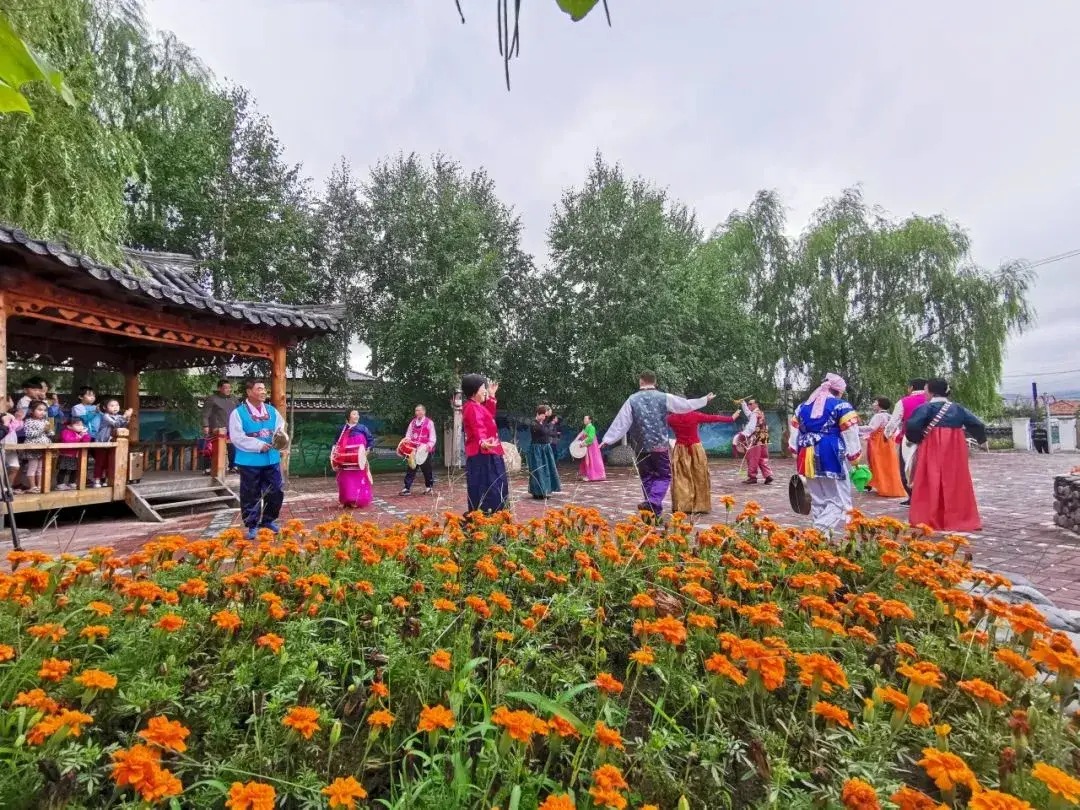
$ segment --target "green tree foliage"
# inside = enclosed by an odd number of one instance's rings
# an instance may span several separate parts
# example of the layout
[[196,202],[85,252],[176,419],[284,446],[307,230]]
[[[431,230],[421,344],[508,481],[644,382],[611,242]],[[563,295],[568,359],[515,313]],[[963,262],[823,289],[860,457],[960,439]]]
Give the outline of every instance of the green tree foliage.
[[532,271],[532,261],[520,248],[521,224],[516,214],[497,198],[493,182],[483,170],[466,173],[458,164],[438,154],[427,164],[415,155],[401,156],[375,166],[363,189],[355,244],[360,252],[353,289],[346,292],[353,321],[372,352],[372,372],[386,381],[380,399],[387,416],[404,416],[416,401],[428,402],[438,414],[462,373],[473,371],[496,372],[521,310],[520,292]]
[[52,0],[48,3],[28,3],[0,0],[0,13],[10,21],[15,31],[37,52],[49,54],[53,66],[63,73],[77,103],[70,105],[46,84],[28,85],[25,90],[35,116],[0,115],[0,219],[17,224],[38,235],[67,239],[75,246],[107,259],[118,258],[117,246],[125,233],[126,215],[122,190],[139,163],[136,141],[105,113],[117,104],[115,68],[124,60],[109,57],[104,49],[143,35],[138,8],[120,3],[92,2],[88,0]]
[[829,370],[847,377],[850,397],[856,405],[865,405],[873,396],[895,394],[911,376],[946,376],[952,380],[956,397],[977,410],[995,407],[1007,336],[1025,328],[1034,317],[1025,299],[1030,277],[1021,264],[1011,263],[990,274],[973,264],[969,240],[963,230],[941,217],[912,217],[897,222],[868,207],[858,189],[849,189],[817,210],[808,229],[788,247],[786,258],[772,264],[759,288],[761,311],[768,315],[779,352],[782,373],[795,382],[812,383]]
[[732,394],[749,384],[757,363],[757,329],[748,314],[748,276],[733,239],[718,238],[705,242],[691,212],[644,179],[627,179],[618,165],[609,165],[597,154],[582,188],[567,191],[555,210],[548,234],[551,267],[541,282],[545,293],[528,318],[521,344],[513,349],[515,378],[507,377],[508,388],[520,376],[523,389],[536,400],[546,399],[573,417],[588,413],[610,418],[636,382],[636,374],[644,369],[656,370],[665,386],[697,395],[709,390]]

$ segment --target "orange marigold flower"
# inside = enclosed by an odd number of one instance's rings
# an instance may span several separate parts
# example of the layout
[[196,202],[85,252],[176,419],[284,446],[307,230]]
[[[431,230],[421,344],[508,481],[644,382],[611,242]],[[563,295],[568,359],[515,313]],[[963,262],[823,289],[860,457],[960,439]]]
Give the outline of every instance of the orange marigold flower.
[[899,674],[908,679],[916,686],[924,687],[941,688],[946,677],[937,666],[929,662],[922,662],[901,665],[897,670]]
[[431,706],[425,705],[421,712],[417,731],[433,732],[441,729],[452,730],[455,725],[455,719],[451,710],[441,705]]
[[637,609],[647,609],[654,608],[656,604],[654,599],[649,595],[645,593],[641,593],[634,596],[630,601],[630,607]]
[[494,633],[494,637],[497,641],[501,642],[506,643],[513,641],[514,637],[513,633],[505,631],[498,631]]
[[47,716],[34,725],[27,734],[27,741],[32,745],[41,745],[55,733],[66,727],[71,735],[77,737],[81,735],[82,726],[93,722],[92,716],[79,711],[64,710],[56,714]]
[[278,654],[284,645],[284,639],[279,635],[272,633],[267,633],[259,637],[256,642],[258,647],[262,647],[269,648],[274,654]]
[[1035,810],[1030,803],[1012,795],[992,790],[985,790],[973,795],[968,805],[968,810]]
[[281,723],[286,726],[293,729],[306,739],[310,739],[320,727],[318,723],[319,713],[317,709],[306,706],[297,706],[291,708]]
[[245,783],[234,782],[230,789],[226,803],[227,810],[274,810],[276,799],[276,793],[273,786],[252,781]]
[[452,661],[450,653],[444,649],[437,649],[429,658],[429,663],[436,668],[446,671],[450,670]]
[[393,725],[395,718],[393,714],[386,710],[381,709],[371,713],[367,719],[367,724],[373,728],[388,728]]
[[116,677],[103,671],[95,669],[86,669],[74,680],[86,689],[97,690],[110,690],[115,688],[118,682]]
[[185,620],[177,614],[171,613],[167,613],[156,622],[154,626],[167,632],[175,632],[184,626]]
[[704,666],[705,670],[715,675],[725,677],[734,682],[737,686],[742,686],[746,683],[747,679],[746,675],[739,670],[731,661],[728,657],[720,653],[714,653],[705,661]]
[[222,610],[214,614],[211,618],[212,621],[218,628],[230,633],[234,632],[240,628],[242,624],[240,617],[234,612],[226,610]]
[[1037,669],[1034,663],[1023,656],[1008,648],[999,648],[995,653],[995,658],[1009,668],[1013,672],[1026,678],[1034,678],[1037,673]]
[[830,724],[834,723],[850,729],[854,727],[850,719],[849,713],[840,707],[825,701],[817,701],[812,710],[814,714],[823,718]]
[[905,642],[899,642],[895,644],[895,648],[902,657],[913,659],[918,657],[917,650],[912,645]]
[[970,680],[957,682],[957,686],[978,701],[987,703],[996,706],[1002,706],[1009,702],[1009,697],[982,679],[975,678]]
[[629,659],[640,666],[650,666],[655,663],[655,656],[651,647],[646,645],[630,654]]
[[890,797],[890,801],[897,805],[899,810],[947,810],[946,806],[936,802],[921,792],[909,787],[904,786]]
[[6,644],[0,644],[0,663],[2,663],[13,660],[15,656],[15,648]]
[[138,732],[138,736],[160,749],[181,753],[187,750],[185,739],[190,735],[190,731],[178,721],[170,720],[162,715],[151,717],[145,730]]
[[105,602],[99,601],[92,601],[86,605],[90,611],[101,617],[107,617],[111,615],[114,610],[113,606]]
[[62,625],[55,623],[47,623],[28,627],[27,632],[33,637],[39,639],[48,639],[55,643],[57,643],[65,637],[68,631]]
[[874,788],[866,782],[856,778],[851,778],[842,787],[841,800],[847,810],[880,810],[880,805]]
[[574,802],[569,794],[551,794],[539,805],[538,810],[576,810]]
[[594,727],[594,735],[598,743],[602,747],[612,747],[620,750],[624,750],[624,745],[619,730],[611,728],[601,721],[597,721]]
[[371,683],[369,688],[372,695],[378,698],[383,699],[389,697],[390,691],[384,682],[379,681],[375,681]]
[[668,615],[654,621],[645,622],[644,630],[647,634],[660,635],[670,644],[677,646],[684,644],[687,638],[687,631],[685,625],[680,621]]
[[12,704],[13,707],[17,707],[24,706],[36,709],[46,714],[52,714],[57,713],[60,709],[59,704],[47,696],[45,692],[39,688],[32,689],[34,690],[19,692]]
[[911,711],[909,715],[909,719],[914,726],[921,727],[927,727],[931,724],[932,716],[930,709],[926,703],[918,703]]
[[457,612],[457,607],[455,603],[444,598],[435,598],[432,603],[433,607],[438,611],[445,612]]
[[1070,804],[1080,804],[1080,781],[1061,770],[1044,762],[1037,762],[1032,771],[1032,776],[1045,784],[1049,792],[1060,797]]
[[119,788],[130,786],[138,791],[145,785],[152,785],[156,778],[156,772],[160,767],[160,753],[147,746],[139,744],[127,749],[119,750],[112,754],[113,763],[111,767],[113,780]]
[[593,785],[589,790],[596,805],[600,807],[607,807],[622,810],[627,806],[627,800],[621,795],[621,791],[627,790],[628,786],[620,770],[612,765],[604,765],[593,772]]
[[882,687],[874,690],[874,696],[876,700],[891,704],[897,711],[906,712],[910,706],[910,702],[907,696],[902,692],[890,687]]
[[529,743],[534,734],[546,735],[548,731],[548,724],[532,713],[523,710],[511,711],[504,705],[496,708],[491,717],[492,723],[505,729],[511,738],[525,744]]
[[50,658],[43,661],[37,675],[42,679],[49,681],[58,682],[67,676],[73,666],[70,661],[53,658]]
[[974,792],[978,789],[978,784],[975,774],[959,756],[933,748],[922,749],[923,758],[916,763],[922,767],[938,788],[943,791],[953,790],[957,785],[964,785]]
[[580,734],[574,725],[559,715],[552,715],[547,721],[550,731],[563,738],[579,738]]
[[594,680],[594,683],[599,690],[611,695],[620,694],[624,689],[624,685],[607,672],[600,672]]
[[830,657],[817,653],[812,654],[796,654],[795,659],[800,671],[799,683],[808,688],[817,687],[825,694],[831,694],[833,685],[845,689],[849,686],[844,670]]
[[892,619],[899,619],[912,620],[916,617],[911,607],[904,603],[897,600],[886,600],[881,603],[878,609],[881,614],[887,618]]
[[90,625],[83,628],[80,632],[80,637],[85,638],[91,643],[95,643],[98,638],[107,638],[110,633],[110,627],[103,625]]
[[345,808],[352,810],[356,807],[356,802],[367,797],[367,792],[353,776],[338,778],[321,790],[322,794],[328,796],[330,808]]

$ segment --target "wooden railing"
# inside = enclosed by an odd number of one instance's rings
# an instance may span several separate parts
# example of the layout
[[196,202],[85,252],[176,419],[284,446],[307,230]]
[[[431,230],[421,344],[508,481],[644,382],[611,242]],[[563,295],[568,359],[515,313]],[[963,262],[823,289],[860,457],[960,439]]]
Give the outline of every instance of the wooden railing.
[[[131,453],[143,456],[143,473],[168,472],[176,473],[189,472],[201,472],[205,462],[200,450],[204,440],[178,440],[180,441],[142,442],[132,445]],[[217,429],[209,439],[213,444],[210,460],[211,475],[223,481],[227,466],[226,429]]]
[[[42,458],[40,493],[17,493],[14,502],[15,511],[24,512],[125,500],[128,478],[128,453],[129,449],[128,430],[117,429],[115,442],[32,444],[17,444],[17,451],[21,454],[41,454]],[[58,490],[54,480],[61,451],[75,451],[77,456],[75,488],[70,490]],[[104,476],[96,468],[93,474],[99,479],[104,477],[108,483],[103,487],[90,487],[88,476],[91,455],[98,451],[108,451],[108,469]]]

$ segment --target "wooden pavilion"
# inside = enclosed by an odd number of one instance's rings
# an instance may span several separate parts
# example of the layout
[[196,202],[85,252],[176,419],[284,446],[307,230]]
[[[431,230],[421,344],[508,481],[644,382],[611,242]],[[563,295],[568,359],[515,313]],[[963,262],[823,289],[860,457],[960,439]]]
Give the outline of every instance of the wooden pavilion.
[[[51,366],[82,365],[118,371],[124,375],[123,407],[136,411],[129,430],[107,445],[46,445],[42,493],[15,497],[15,511],[24,512],[126,500],[143,518],[161,519],[142,496],[129,491],[129,460],[138,440],[139,374],[147,370],[192,368],[256,360],[270,361],[272,404],[285,413],[286,350],[301,341],[338,330],[341,308],[322,304],[302,307],[265,302],[221,301],[201,286],[193,258],[184,255],[127,250],[121,267],[103,265],[56,242],[35,240],[20,230],[0,225],[0,392],[8,392],[21,381],[8,379],[9,361]],[[225,437],[218,436],[214,450],[211,485],[187,486],[189,506],[197,501],[224,501]],[[78,449],[80,456],[77,488],[55,491],[50,475],[60,449]],[[91,488],[87,483],[88,454],[96,449],[113,449],[109,488]],[[160,447],[149,469],[182,470],[184,464],[174,464],[173,449],[166,450],[164,463]],[[195,452],[191,447],[191,468],[196,467]]]

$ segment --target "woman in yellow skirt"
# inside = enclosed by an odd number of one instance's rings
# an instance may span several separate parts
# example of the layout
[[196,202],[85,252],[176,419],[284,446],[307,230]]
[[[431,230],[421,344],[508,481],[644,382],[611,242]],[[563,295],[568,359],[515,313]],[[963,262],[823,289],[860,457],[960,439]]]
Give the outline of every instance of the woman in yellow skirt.
[[667,418],[668,425],[675,432],[675,444],[671,457],[672,483],[671,493],[673,511],[689,514],[703,514],[711,511],[711,483],[706,453],[700,439],[698,428],[702,423],[732,423],[735,416],[705,414],[695,411],[682,414],[670,414]]

